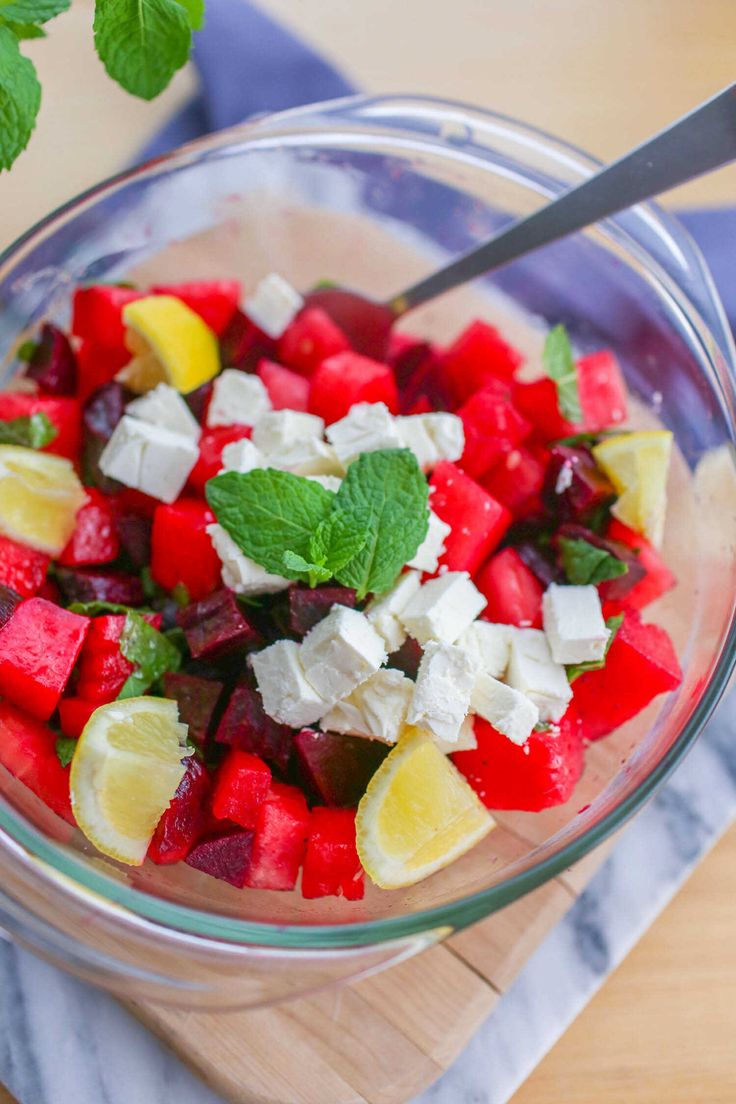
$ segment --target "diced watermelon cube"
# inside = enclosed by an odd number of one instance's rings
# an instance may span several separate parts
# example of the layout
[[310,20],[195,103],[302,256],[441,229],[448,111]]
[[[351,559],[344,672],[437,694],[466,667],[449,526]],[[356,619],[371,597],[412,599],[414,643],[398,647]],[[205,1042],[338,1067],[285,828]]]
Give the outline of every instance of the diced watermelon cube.
[[497,380],[491,380],[481,389],[475,392],[456,412],[462,420],[465,436],[465,448],[459,466],[469,475],[475,478],[482,477],[505,454],[509,452],[529,435],[532,425],[518,413],[511,401],[508,386]]
[[314,793],[321,802],[331,806],[354,807],[363,795],[370,780],[388,753],[389,747],[378,741],[326,732],[319,732],[308,728],[302,730],[293,737],[301,774],[310,792]]
[[77,369],[76,358],[66,335],[55,326],[49,323],[43,323],[35,350],[26,370],[26,376],[36,381],[41,391],[48,395],[61,396],[73,396],[77,389]]
[[266,388],[273,410],[289,409],[297,411],[306,412],[308,407],[309,383],[307,379],[293,371],[269,360],[264,359],[259,362],[257,373]]
[[212,800],[212,812],[216,818],[230,820],[246,828],[255,829],[258,818],[259,810],[269,793],[271,785],[271,771],[265,762],[257,756],[232,748],[220,766],[217,774]]
[[71,398],[25,394],[20,392],[0,392],[0,421],[7,421],[20,417],[27,417],[37,413],[44,413],[57,430],[57,435],[42,451],[49,452],[76,461],[80,455],[82,439],[81,407],[77,399]]
[[220,681],[181,672],[168,672],[163,677],[163,689],[166,697],[177,701],[179,713],[179,720],[188,726],[188,735],[190,740],[199,747],[203,747],[208,737],[224,686]]
[[205,528],[216,520],[205,502],[198,499],[181,498],[175,504],[158,506],[154,515],[152,534],[151,573],[153,579],[167,590],[183,585],[191,601],[198,601],[211,593],[220,583],[220,561]]
[[224,332],[235,315],[242,293],[240,281],[223,279],[193,281],[167,285],[154,285],[151,289],[151,293],[176,297],[202,318],[205,323],[219,336]]
[[480,320],[476,320],[467,327],[446,350],[442,359],[442,372],[458,403],[462,402],[493,379],[510,380],[523,361],[522,355],[504,340],[496,328]]
[[569,800],[582,774],[584,765],[583,733],[573,705],[557,725],[540,731],[533,731],[524,745],[515,744],[482,719],[476,717],[474,727],[477,743],[476,749],[454,753],[453,761],[486,806],[494,810],[510,809],[524,811],[537,811],[564,803]]
[[540,495],[543,488],[548,457],[546,450],[534,449],[522,445],[504,454],[482,479],[482,486],[497,500],[509,509],[515,518],[519,519],[534,513],[541,512],[542,506]]
[[355,811],[351,809],[333,809],[318,807],[312,810],[311,827],[304,861],[301,888],[303,898],[310,899],[331,896],[342,896],[347,900],[361,900],[364,895],[364,874],[357,852],[355,838]]
[[19,605],[8,622],[0,630],[0,693],[42,720],[48,719],[56,707],[80,652],[90,625],[90,619],[67,611],[41,598],[33,597],[27,599]]
[[617,519],[611,519],[606,535],[608,539],[619,542],[636,552],[639,562],[646,572],[645,576],[630,589],[623,600],[623,604],[628,608],[641,609],[675,586],[676,578],[654,547],[640,534],[629,528]]
[[309,401],[309,411],[322,417],[329,424],[345,416],[353,405],[358,402],[385,403],[391,412],[397,413],[399,408],[398,392],[392,369],[387,365],[348,350],[332,356],[323,361],[314,372],[311,378]]
[[580,358],[577,362],[578,387],[582,418],[580,424],[567,421],[559,411],[556,387],[551,379],[545,378],[526,383],[519,383],[515,386],[513,394],[515,404],[521,412],[534,426],[538,434],[547,440],[559,439],[582,432],[597,432],[623,423],[627,417],[627,401],[625,383],[617,361],[611,352],[605,350]]
[[222,452],[226,444],[251,437],[251,428],[243,425],[234,425],[216,427],[204,430],[199,443],[199,457],[189,477],[189,483],[198,493],[203,494],[206,482],[219,473],[222,467]]
[[115,376],[131,360],[131,354],[124,348],[112,349],[87,341],[82,341],[77,351],[78,381],[77,396],[80,402],[84,403],[103,387],[113,382]]
[[93,488],[87,488],[87,501],[77,513],[74,532],[69,542],[57,559],[60,564],[72,566],[109,563],[116,559],[120,550],[113,509],[107,496]]
[[285,891],[294,889],[305,852],[310,824],[310,815],[303,793],[295,787],[273,782],[269,795],[259,809],[249,868],[244,882],[248,887]]
[[184,860],[200,838],[207,823],[207,801],[211,787],[210,777],[206,769],[195,755],[190,755],[186,762],[186,771],[169,805],[158,824],[150,844],[147,855],[155,864],[169,864]]
[[232,591],[221,589],[178,611],[177,622],[184,632],[191,653],[194,659],[215,657],[232,651],[236,648],[259,645],[262,640],[260,633],[243,612]]
[[279,724],[264,712],[261,696],[256,689],[243,682],[235,686],[215,734],[215,742],[228,745],[261,757],[282,772],[287,769],[292,752],[294,735],[289,726]]
[[23,598],[30,597],[37,593],[44,582],[51,558],[45,554],[29,548],[6,537],[0,535],[0,584],[10,588]]
[[238,888],[243,888],[250,868],[254,836],[254,832],[245,830],[238,832],[230,832],[204,840],[194,846],[185,859],[187,865],[226,882]]
[[586,739],[598,739],[608,734],[641,711],[659,694],[676,689],[683,677],[671,639],[664,629],[654,624],[644,624],[635,610],[624,611],[624,619],[611,644],[603,668],[580,675],[573,684],[575,705],[580,716]]
[[123,308],[129,303],[143,297],[144,293],[131,289],[108,285],[98,285],[77,289],[74,294],[72,305],[72,333],[76,336],[100,346],[120,352],[125,351],[125,326],[123,320]]
[[513,548],[505,548],[492,557],[479,573],[475,581],[478,588],[486,598],[487,604],[480,617],[494,623],[510,624],[519,627],[542,628],[542,614],[541,607],[543,588],[535,575]]
[[60,726],[63,734],[67,737],[75,739],[79,737],[94,711],[98,708],[100,703],[96,701],[91,701],[78,697],[67,697],[60,700],[58,707]]
[[[121,653],[119,644],[126,620],[126,614],[107,614],[93,618],[79,660],[76,693],[81,698],[99,705],[116,699],[128,677],[133,673],[134,667]],[[161,628],[161,614],[143,614],[145,620],[155,628]]]
[[350,346],[347,338],[341,329],[321,307],[307,307],[297,316],[287,328],[278,343],[278,358],[287,366],[306,376],[310,376],[323,361],[332,356],[349,350]]
[[7,701],[0,701],[0,764],[33,792],[55,813],[74,825],[75,820],[71,807],[69,788],[69,770],[62,767],[56,753],[56,734],[48,727],[33,716],[16,708]]
[[466,570],[472,575],[499,543],[512,520],[510,512],[467,474],[448,461],[441,461],[435,468],[430,480],[430,504],[433,511],[451,527],[451,532],[444,538],[445,550],[439,563],[452,571]]

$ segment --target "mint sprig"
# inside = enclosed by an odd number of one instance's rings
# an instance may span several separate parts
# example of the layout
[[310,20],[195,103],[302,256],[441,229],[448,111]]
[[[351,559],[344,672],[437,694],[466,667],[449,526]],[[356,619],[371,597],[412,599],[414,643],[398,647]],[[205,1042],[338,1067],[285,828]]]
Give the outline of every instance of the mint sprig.
[[575,585],[596,585],[605,581],[620,577],[628,572],[628,565],[607,551],[596,546],[584,539],[561,537],[559,543],[563,569],[568,583]]
[[130,93],[146,100],[151,100],[166,88],[176,71],[186,63],[190,52],[192,27],[187,9],[175,0],[95,0],[94,39],[97,52],[108,74]]
[[583,420],[579,394],[577,369],[566,329],[563,324],[558,324],[548,334],[543,348],[542,361],[545,374],[555,382],[559,409],[564,418],[573,423],[579,423]]
[[41,449],[52,442],[58,435],[58,430],[45,413],[38,412],[29,416],[22,416],[6,421],[0,421],[0,444],[21,446],[36,449]]
[[41,100],[41,90],[33,64],[20,53],[19,39],[2,19],[4,9],[0,8],[0,169],[8,169],[27,145],[34,127]]
[[76,739],[61,736],[56,739],[55,746],[56,755],[62,767],[67,767],[71,763],[76,749],[77,743]]
[[120,640],[120,650],[124,657],[136,668],[126,681],[118,695],[119,699],[138,696],[143,694],[166,673],[177,671],[181,664],[181,652],[167,637],[152,626],[139,614],[129,610]]
[[579,664],[566,666],[566,671],[569,683],[571,683],[580,676],[588,672],[601,669],[605,666],[606,658],[612,643],[624,619],[623,613],[606,619],[606,626],[609,630],[610,634],[606,644],[604,655],[602,659]]

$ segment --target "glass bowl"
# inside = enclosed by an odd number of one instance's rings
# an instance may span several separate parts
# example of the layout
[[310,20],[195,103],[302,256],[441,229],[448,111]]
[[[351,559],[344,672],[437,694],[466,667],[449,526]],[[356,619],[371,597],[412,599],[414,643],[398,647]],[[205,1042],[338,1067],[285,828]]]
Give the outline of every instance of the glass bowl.
[[[369,888],[364,902],[304,901],[298,895],[236,890],[185,866],[124,868],[105,860],[3,770],[0,780],[0,923],[18,938],[63,967],[129,996],[199,1007],[260,1005],[388,965],[501,908],[569,866],[618,828],[646,801],[692,745],[725,686],[734,658],[734,351],[713,284],[698,251],[678,223],[648,204],[514,264],[409,316],[407,329],[446,340],[477,314],[498,323],[533,361],[538,358],[543,324],[565,321],[581,351],[611,345],[621,359],[634,400],[633,424],[664,423],[676,437],[665,554],[680,584],[646,614],[672,631],[684,667],[684,685],[609,738],[588,748],[586,772],[571,802],[540,814],[501,813],[498,828],[468,856],[418,886],[390,893]],[[376,295],[387,295],[586,177],[596,164],[579,151],[520,123],[458,104],[412,98],[352,98],[270,117],[203,140],[93,188],[30,230],[0,257],[0,347],[6,379],[15,368],[15,348],[43,317],[68,322],[70,295],[76,283],[128,278],[161,282],[221,275],[239,276],[247,286],[274,269],[301,289],[327,277]]]

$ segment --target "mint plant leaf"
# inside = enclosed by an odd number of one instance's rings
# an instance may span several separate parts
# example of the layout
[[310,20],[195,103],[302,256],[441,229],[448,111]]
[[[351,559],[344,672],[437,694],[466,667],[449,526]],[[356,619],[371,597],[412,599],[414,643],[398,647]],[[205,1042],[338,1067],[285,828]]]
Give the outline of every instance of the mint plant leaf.
[[332,569],[332,574],[341,569],[352,559],[361,552],[367,541],[371,518],[371,510],[367,509],[355,509],[351,514],[339,509],[333,509],[332,513],[318,525],[310,541],[310,553],[314,561],[319,564],[325,564]]
[[[130,608],[124,605],[98,600],[86,602],[73,602],[67,607],[70,612],[90,617],[93,617],[99,614],[127,614],[131,612]],[[142,612],[139,610],[134,612]]]
[[0,18],[3,22],[10,21],[26,24],[44,23],[69,9],[71,5],[71,0],[0,0]]
[[308,583],[309,587],[314,587],[332,578],[332,570],[323,564],[309,562],[303,557],[287,549],[283,555],[283,564],[281,573],[289,578],[294,578]]
[[138,613],[129,610],[120,640],[120,649],[123,655],[136,668],[126,681],[118,695],[119,699],[142,695],[165,673],[178,670],[181,663],[181,653],[167,637],[152,626]]
[[542,357],[543,368],[547,376],[555,382],[559,409],[565,419],[574,423],[579,423],[583,420],[579,394],[577,369],[566,329],[562,324],[558,324],[549,332],[545,341]]
[[191,27],[188,12],[177,0],[95,0],[94,35],[96,50],[108,74],[130,93],[146,100],[151,100],[167,87],[175,72],[187,62],[191,46]]
[[0,421],[0,444],[18,445],[35,449],[41,449],[53,441],[58,434],[58,430],[45,413],[39,412],[29,416],[23,416],[4,422]]
[[584,539],[561,537],[559,543],[563,568],[568,583],[575,585],[596,585],[605,581],[620,577],[628,572],[628,565],[605,550],[597,547]]
[[61,736],[56,739],[55,746],[56,754],[61,766],[65,768],[71,763],[77,744],[76,739]]
[[178,3],[185,9],[190,26],[195,31],[200,30],[204,24],[205,6],[204,0],[178,0]]
[[381,593],[389,588],[402,568],[416,553],[428,531],[428,486],[413,453],[407,449],[389,449],[365,453],[352,463],[335,497],[335,508],[356,520],[365,534],[365,544],[334,574],[339,582],[356,590],[360,600],[370,592]]
[[[46,38],[46,33],[42,27],[31,23],[23,23],[12,21],[8,21],[3,24],[9,28],[12,32],[16,39],[20,41],[33,39]],[[0,20],[2,20],[2,15],[0,9]]]
[[18,40],[9,27],[0,25],[0,169],[8,169],[27,145],[34,127],[41,100],[41,90],[33,64],[20,53]]
[[287,550],[311,563],[310,544],[313,533],[331,511],[335,495],[322,486],[303,477],[271,469],[256,469],[247,473],[227,472],[214,477],[206,485],[206,498],[219,523],[229,534],[244,554],[274,574],[284,574],[284,554]]
[[605,666],[606,658],[611,645],[623,621],[624,614],[620,614],[606,619],[606,627],[611,631],[607,641],[603,659],[575,665],[567,665],[566,670],[568,681],[571,683],[577,678],[589,671],[601,669]]

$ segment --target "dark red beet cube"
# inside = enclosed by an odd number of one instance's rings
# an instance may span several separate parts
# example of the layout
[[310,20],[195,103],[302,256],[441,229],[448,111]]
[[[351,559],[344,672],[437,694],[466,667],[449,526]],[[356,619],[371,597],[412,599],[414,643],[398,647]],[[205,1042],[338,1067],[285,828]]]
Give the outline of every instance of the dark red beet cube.
[[388,659],[387,666],[400,670],[408,677],[415,681],[423,653],[422,646],[412,637],[408,636],[401,647],[391,654]]
[[451,527],[451,532],[444,538],[445,550],[439,562],[452,571],[466,570],[472,575],[499,543],[512,520],[510,512],[468,475],[448,461],[441,461],[435,468],[430,481],[431,494],[430,503],[432,510]]
[[216,818],[230,820],[246,828],[252,829],[256,827],[260,807],[268,795],[271,787],[271,771],[265,762],[257,756],[232,748],[227,755],[218,769],[212,801],[212,812]]
[[278,343],[278,358],[284,364],[305,376],[310,376],[323,361],[332,356],[349,350],[350,346],[347,338],[341,329],[321,307],[306,307],[287,328]]
[[78,697],[67,697],[60,700],[58,707],[60,727],[64,736],[75,739],[79,737],[90,718],[92,714],[100,704],[98,701],[91,701]]
[[331,896],[342,896],[348,900],[358,900],[364,897],[364,873],[357,853],[355,837],[355,811],[350,809],[333,809],[318,807],[312,810],[311,826],[304,862],[301,887],[303,898],[310,899]]
[[475,392],[456,412],[463,422],[465,437],[465,446],[463,454],[458,464],[466,473],[476,478],[483,476],[504,454],[509,452],[530,434],[531,424],[517,412],[511,400],[508,385],[498,380],[492,380],[480,390]]
[[548,452],[520,445],[502,456],[481,481],[482,486],[498,501],[508,508],[517,520],[542,511],[541,496],[548,460]]
[[275,356],[276,342],[259,329],[238,308],[220,338],[220,357],[223,368],[235,368],[248,371],[254,370],[259,360],[264,357],[271,358]]
[[259,756],[283,772],[288,766],[294,741],[293,730],[288,726],[279,724],[265,713],[259,692],[244,682],[234,688],[215,734],[215,742],[237,748]]
[[74,566],[109,563],[116,559],[120,550],[114,515],[109,498],[94,488],[87,488],[87,501],[77,512],[74,532],[69,542],[58,558],[58,563],[68,566]]
[[90,435],[104,444],[108,441],[124,412],[126,400],[125,390],[121,384],[116,382],[110,382],[96,390],[84,404],[83,413],[83,426],[86,435]]
[[144,605],[145,597],[141,581],[137,576],[112,571],[106,572],[83,568],[58,567],[56,573],[57,582],[67,603],[101,601],[134,607]]
[[218,681],[180,672],[170,672],[163,676],[164,695],[177,701],[180,721],[188,725],[188,733],[191,740],[199,747],[203,746],[210,732],[213,720],[223,689],[223,683]]
[[71,807],[69,789],[69,770],[61,766],[56,751],[56,733],[36,718],[16,708],[6,701],[0,701],[0,764],[39,797],[50,809],[73,825],[75,820]]
[[250,868],[254,836],[252,831],[243,830],[239,832],[232,832],[204,840],[194,846],[185,859],[188,865],[211,876],[227,882],[237,888],[243,888]]
[[306,412],[308,407],[309,381],[297,373],[274,362],[263,359],[258,364],[257,373],[266,388],[273,410],[289,409],[297,411]]
[[151,556],[152,520],[136,512],[124,511],[115,514],[115,525],[120,544],[135,567],[139,569],[149,564]]
[[241,647],[256,646],[261,642],[260,634],[243,613],[232,591],[221,589],[178,611],[177,622],[184,632],[193,659],[211,658]]
[[42,720],[48,719],[56,707],[80,652],[90,624],[90,619],[67,611],[41,598],[33,597],[21,603],[0,631],[0,694],[24,708]]
[[148,850],[148,857],[156,864],[168,864],[184,860],[200,838],[207,823],[207,801],[211,787],[210,778],[206,769],[196,756],[192,755],[187,758],[186,771],[168,807],[159,821]]
[[22,599],[20,595],[5,585],[0,584],[0,629],[10,620],[17,608],[21,603]]
[[199,443],[199,457],[189,477],[189,483],[199,494],[203,494],[206,482],[219,473],[222,467],[222,451],[227,444],[251,436],[251,428],[243,425],[232,425],[205,429]]
[[44,323],[34,352],[26,370],[26,375],[36,381],[41,391],[49,395],[62,396],[73,396],[77,388],[77,368],[76,359],[68,339],[64,333],[51,323]]
[[6,537],[0,535],[0,584],[11,589],[23,598],[32,596],[37,593],[44,583],[51,558],[44,553],[33,550]]
[[383,401],[392,413],[397,413],[399,408],[398,392],[392,369],[387,365],[351,351],[346,351],[330,357],[322,362],[312,375],[309,399],[309,411],[322,417],[328,425],[344,417],[355,403],[362,402],[375,403]]
[[[641,609],[672,588],[676,582],[675,577],[658,552],[642,535],[629,528],[616,519],[612,519],[607,530],[607,538],[630,549],[635,555],[644,573],[625,594],[625,605],[630,608]],[[616,597],[607,590],[608,584],[602,584],[599,590],[602,596],[607,602]]]
[[478,575],[475,581],[478,588],[488,601],[480,617],[494,623],[510,624],[519,627],[542,628],[542,616],[541,607],[543,588],[533,571],[524,563],[514,548],[505,548],[490,559]]
[[251,862],[245,878],[245,884],[252,888],[286,891],[294,889],[305,852],[310,823],[310,815],[303,793],[295,787],[273,782],[269,795],[259,808],[251,856]]
[[304,729],[293,737],[301,773],[309,789],[324,803],[332,806],[355,807],[363,795],[370,780],[388,753],[388,747],[379,741],[324,732],[318,732],[312,729]]
[[548,463],[542,497],[549,508],[563,520],[585,520],[594,510],[615,498],[616,492],[609,480],[597,466],[589,450],[557,444],[550,449]]
[[182,498],[170,505],[160,504],[154,514],[152,534],[151,573],[153,579],[167,590],[172,590],[177,586],[183,586],[191,600],[195,602],[206,597],[220,584],[220,562],[206,528],[215,522],[214,515],[205,502],[198,499]]
[[289,608],[289,625],[291,632],[298,636],[303,636],[329,613],[333,605],[337,604],[353,608],[356,604],[356,591],[350,588],[326,586],[317,588],[291,588],[288,594]]
[[200,280],[167,285],[154,285],[151,289],[152,293],[172,296],[182,301],[193,311],[219,336],[224,332],[235,314],[242,294],[242,287],[238,280]]
[[443,373],[458,402],[462,402],[490,380],[496,379],[509,380],[523,361],[521,354],[506,342],[494,327],[479,319],[469,325],[448,348],[443,357]]

